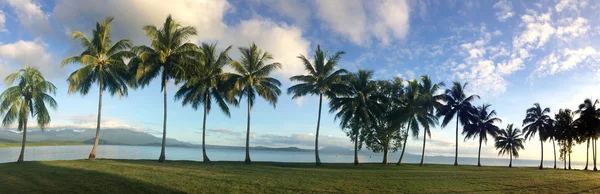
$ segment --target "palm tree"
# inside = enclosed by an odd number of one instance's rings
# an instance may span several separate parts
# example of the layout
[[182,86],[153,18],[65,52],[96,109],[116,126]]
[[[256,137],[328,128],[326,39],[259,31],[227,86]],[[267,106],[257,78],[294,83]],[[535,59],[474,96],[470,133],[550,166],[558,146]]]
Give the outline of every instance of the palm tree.
[[88,39],[81,31],[74,31],[72,35],[72,39],[78,39],[84,50],[80,55],[68,57],[62,61],[61,66],[63,67],[71,63],[80,63],[82,66],[71,74],[68,79],[69,85],[69,94],[76,92],[86,95],[89,91],[92,84],[97,83],[99,87],[99,95],[96,133],[92,150],[88,158],[90,160],[95,160],[100,134],[102,102],[102,95],[104,91],[108,90],[111,95],[126,96],[128,93],[127,86],[127,82],[129,74],[127,66],[124,61],[124,58],[131,58],[135,55],[126,49],[131,48],[132,44],[130,40],[121,40],[113,44],[110,38],[112,17],[110,17],[101,22],[96,22],[96,29],[92,31],[92,40]]
[[512,167],[512,160],[513,156],[518,159],[519,155],[518,152],[520,149],[524,149],[523,143],[524,139],[521,136],[521,131],[517,128],[513,128],[513,124],[509,124],[505,129],[500,130],[499,135],[495,139],[495,145],[496,149],[499,149],[499,155],[503,155],[508,153],[510,160],[509,167]]
[[457,166],[458,164],[458,147],[459,125],[459,120],[461,125],[465,126],[468,122],[470,109],[473,107],[471,103],[475,100],[481,97],[477,95],[473,95],[467,96],[464,91],[468,83],[461,84],[460,82],[453,82],[452,88],[446,90],[443,95],[446,104],[438,111],[438,116],[444,116],[441,126],[446,127],[455,116],[456,118],[456,132],[455,155],[455,160],[454,165]]
[[185,67],[193,63],[193,56],[197,55],[197,47],[194,43],[187,42],[189,37],[196,34],[196,28],[189,26],[182,26],[169,15],[163,25],[160,29],[152,25],[145,26],[146,35],[152,42],[150,47],[146,46],[138,46],[131,49],[139,56],[131,61],[130,67],[135,73],[134,79],[137,85],[144,87],[148,85],[153,79],[160,76],[161,82],[161,90],[163,93],[163,107],[164,111],[163,124],[163,130],[161,152],[158,162],[164,162],[166,159],[165,154],[167,119],[167,83],[173,78],[177,83],[185,78]]
[[[598,132],[600,125],[600,107],[598,107],[600,102],[596,99],[593,103],[591,99],[585,99],[583,103],[579,105],[578,110],[574,112],[580,115],[575,122],[579,130],[580,135],[583,139],[587,139],[588,143],[588,154],[589,152],[589,147],[590,141],[592,146],[592,152],[594,164],[594,171],[597,171],[596,164],[596,140],[599,134]],[[587,163],[588,159],[586,157],[586,165],[585,170],[587,170]]]
[[413,137],[418,137],[420,130],[419,126],[422,126],[426,135],[429,130],[430,126],[437,124],[438,118],[431,112],[429,107],[427,107],[429,102],[428,98],[424,96],[422,90],[426,89],[416,80],[408,81],[408,84],[403,94],[400,98],[402,104],[395,110],[391,111],[390,116],[396,120],[395,124],[397,125],[406,124],[406,130],[403,138],[404,142],[402,148],[402,153],[396,165],[400,165],[404,155],[409,131],[411,131]]
[[494,124],[502,122],[501,119],[497,118],[495,110],[488,110],[491,105],[489,104],[485,104],[476,108],[473,108],[474,112],[471,114],[470,123],[464,126],[464,130],[461,134],[465,135],[465,140],[468,139],[479,137],[478,166],[481,166],[480,161],[480,156],[482,143],[487,143],[487,136],[488,134],[494,137],[498,136],[500,129]]
[[360,131],[370,126],[375,122],[377,118],[381,116],[384,110],[385,103],[385,98],[377,92],[377,88],[376,84],[372,79],[373,71],[367,70],[359,70],[358,72],[350,75],[348,79],[348,85],[349,89],[344,93],[338,95],[330,100],[330,113],[337,112],[335,116],[336,119],[340,119],[340,126],[344,129],[351,128],[347,133],[351,138],[354,143],[354,164],[358,166],[358,151],[360,142],[364,138],[358,138],[362,135],[366,135]]
[[[571,150],[573,143],[577,137],[577,133],[575,130],[573,115],[573,112],[569,109],[560,109],[558,113],[555,116],[555,128],[556,134],[558,140],[563,142],[564,146],[564,151],[568,157],[569,162],[568,169],[571,169],[571,165],[570,157],[572,150]],[[565,156],[562,157],[566,160]]]
[[211,162],[206,153],[205,137],[206,129],[206,120],[211,108],[212,101],[215,101],[223,113],[230,117],[230,111],[227,104],[230,103],[237,105],[237,101],[233,98],[228,98],[228,92],[233,89],[231,75],[228,73],[223,72],[223,68],[230,64],[231,60],[227,54],[231,46],[219,53],[216,50],[217,45],[203,43],[200,49],[200,53],[197,57],[195,65],[188,73],[188,78],[183,86],[175,93],[175,99],[182,99],[182,105],[190,105],[196,110],[202,105],[204,110],[203,116],[202,135],[202,140],[203,162]]
[[237,94],[241,100],[245,95],[247,98],[247,111],[248,115],[247,120],[246,149],[246,154],[245,163],[250,164],[251,162],[249,151],[250,125],[250,112],[255,100],[257,94],[273,105],[274,108],[282,91],[278,88],[282,85],[278,80],[268,76],[274,71],[281,68],[281,64],[276,62],[274,63],[267,64],[268,61],[273,59],[273,56],[269,53],[258,48],[253,42],[249,47],[240,47],[239,49],[242,55],[240,61],[232,61],[232,67],[237,74],[233,74],[232,77],[235,81],[235,88],[229,95]]
[[[440,110],[442,106],[441,100],[442,102],[445,97],[441,94],[437,94],[440,87],[444,86],[444,82],[433,83],[429,76],[421,76],[421,88],[420,93],[421,91],[424,98],[425,96],[424,107],[427,109],[428,113],[432,115],[435,110]],[[423,146],[422,155],[421,159],[420,166],[424,166],[424,159],[425,147],[427,136],[431,137],[430,128],[438,124],[438,116],[432,121],[434,122],[429,122],[429,127],[424,127]]]
[[341,59],[341,55],[346,54],[342,51],[339,51],[332,55],[328,56],[328,51],[322,51],[319,44],[315,52],[313,62],[312,64],[304,55],[297,56],[302,62],[309,75],[298,75],[290,78],[291,81],[302,82],[290,87],[287,91],[288,95],[293,93],[292,99],[304,96],[308,94],[319,95],[319,107],[315,140],[315,153],[316,165],[320,165],[321,163],[318,150],[319,150],[318,141],[321,116],[322,100],[324,95],[331,99],[336,96],[336,90],[340,90],[343,85],[341,78],[343,74],[348,72],[344,69],[336,69],[337,63]]
[[549,138],[549,133],[548,133],[552,126],[553,121],[549,115],[551,109],[547,108],[542,109],[539,103],[534,103],[534,106],[526,110],[526,117],[523,121],[523,127],[524,125],[523,131],[525,139],[531,139],[537,132],[540,140],[541,148],[541,160],[539,168],[543,170],[543,142]]
[[[42,130],[49,124],[51,120],[50,115],[46,106],[56,109],[57,104],[50,94],[55,94],[56,87],[50,82],[45,80],[44,78],[37,68],[31,67],[27,67],[7,76],[5,80],[6,85],[9,86],[0,96],[0,113],[5,115],[2,121],[3,127],[7,127],[16,121],[19,123],[17,129],[22,132],[23,135],[21,151],[17,162],[24,162],[24,153],[26,141],[27,125],[29,116],[37,118],[37,123]],[[11,86],[11,85],[16,82],[16,86]]]

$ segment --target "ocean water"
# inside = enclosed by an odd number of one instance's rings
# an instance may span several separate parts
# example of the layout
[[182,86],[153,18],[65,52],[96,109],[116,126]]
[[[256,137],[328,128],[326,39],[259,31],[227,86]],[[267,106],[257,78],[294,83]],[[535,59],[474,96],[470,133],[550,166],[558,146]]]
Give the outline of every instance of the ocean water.
[[[91,145],[83,145],[79,146],[52,146],[26,147],[25,156],[25,161],[64,160],[68,160],[87,159],[92,147]],[[150,146],[129,146],[107,145],[99,145],[97,152],[97,158],[116,159],[157,159],[160,153],[160,147]],[[252,161],[293,162],[314,162],[314,152],[275,151],[265,150],[251,150],[250,153]],[[167,160],[181,160],[202,161],[202,150],[198,148],[166,147],[166,154]],[[222,149],[207,149],[207,154],[212,161],[243,161],[245,157],[245,150],[241,149]],[[345,153],[320,152],[321,161],[325,163],[353,163],[353,152]],[[15,162],[20,152],[20,147],[14,147],[12,148],[0,148],[0,163]],[[360,151],[359,156],[359,162],[379,163],[382,162],[382,154],[377,154],[366,151]],[[454,164],[454,157],[439,156],[425,156],[425,164]],[[482,158],[481,163],[485,166],[507,166],[510,161],[506,158]],[[513,159],[513,166],[539,166],[540,160]],[[406,154],[402,163],[419,163],[421,158],[420,155]],[[459,164],[464,165],[477,165],[477,158],[463,157],[459,157]],[[389,156],[389,162],[394,163],[398,161],[400,153],[391,153]],[[578,161],[570,163],[574,169],[582,169],[586,163]],[[545,160],[544,165],[546,168],[553,167],[553,161]],[[563,165],[562,161],[557,161],[557,167],[561,168]]]

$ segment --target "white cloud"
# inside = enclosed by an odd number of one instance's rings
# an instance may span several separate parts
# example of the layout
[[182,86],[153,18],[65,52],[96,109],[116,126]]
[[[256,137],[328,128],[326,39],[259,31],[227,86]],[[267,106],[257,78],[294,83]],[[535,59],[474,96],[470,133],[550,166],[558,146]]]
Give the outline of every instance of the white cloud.
[[34,40],[36,41],[26,41],[20,40],[16,42],[8,44],[4,44],[0,43],[0,71],[0,78],[3,78],[9,74],[14,72],[17,70],[26,66],[38,67],[45,76],[47,78],[55,78],[61,75],[62,72],[57,64],[53,64],[52,56],[48,52],[48,45],[43,42],[39,39]]
[[359,0],[328,0],[326,1],[314,1],[317,8],[319,18],[327,24],[325,26],[347,38],[355,44],[362,44],[369,43],[373,37],[379,40],[382,44],[387,45],[393,40],[401,40],[405,38],[409,30],[409,19],[410,9],[406,0],[395,1],[391,0],[383,0],[371,1],[367,4]]
[[304,103],[304,97],[299,97],[297,99],[296,97],[295,103],[299,106],[297,107],[302,107],[302,106]]
[[328,27],[344,36],[349,38],[353,42],[357,44],[365,43],[366,39],[367,30],[365,27],[367,23],[367,17],[361,1],[359,0],[334,0],[320,1],[318,0],[314,2],[317,7],[319,17],[326,23],[328,24]]
[[573,11],[578,12],[578,6],[585,7],[583,6],[587,5],[587,2],[583,0],[578,3],[578,0],[561,0],[556,4],[555,9],[556,11],[560,13],[560,12],[569,10]]
[[[135,44],[149,43],[142,29],[143,25],[155,25],[160,26],[164,21],[167,15],[170,14],[184,25],[194,26],[198,31],[198,35],[191,41],[218,41],[221,47],[232,45],[236,48],[240,46],[248,46],[253,40],[262,49],[274,54],[274,62],[279,62],[283,64],[283,69],[277,73],[285,77],[303,73],[304,71],[296,56],[308,53],[310,42],[302,36],[302,30],[298,27],[261,18],[254,18],[240,21],[237,25],[229,26],[223,22],[225,14],[233,8],[226,0],[201,0],[175,1],[167,3],[159,0],[111,0],[103,2],[92,0],[63,0],[57,4],[54,10],[54,14],[65,29],[91,29],[92,22],[82,24],[78,21],[97,21],[109,16],[115,17],[113,24],[113,30],[116,38],[131,38]],[[234,58],[239,55],[237,49],[233,49],[230,53]]]
[[564,71],[570,70],[581,64],[594,64],[597,66],[598,62],[600,62],[600,53],[593,48],[589,46],[588,47],[576,49],[572,49],[566,48],[559,52],[553,52],[541,60],[539,65],[535,72],[540,76],[548,75],[552,75],[559,72]]
[[[288,77],[304,73],[304,68],[296,57],[301,54],[306,55],[309,50],[310,42],[302,37],[302,32],[300,28],[283,24],[278,24],[270,20],[262,19],[253,19],[242,21],[238,26],[232,27],[227,29],[225,35],[219,41],[219,43],[232,44],[246,47],[250,42],[254,41],[260,48],[269,52],[274,56],[273,62],[278,62],[282,63],[282,70],[278,71],[279,75],[287,78]],[[235,57],[238,52],[236,51],[232,53]]]
[[13,9],[17,16],[21,25],[31,33],[37,36],[46,35],[51,32],[52,29],[49,23],[49,15],[43,12],[40,5],[36,3],[31,0],[6,0],[6,3]]
[[561,39],[566,41],[570,38],[573,38],[581,36],[585,34],[590,30],[590,26],[587,19],[580,17],[575,18],[577,19],[569,18],[562,19],[558,22],[565,25],[563,25],[558,27],[556,33],[557,37]]
[[496,3],[493,6],[494,9],[498,9],[500,11],[496,13],[496,15],[499,21],[505,21],[513,16],[514,16],[514,12],[512,10],[512,3],[506,0],[501,0]]

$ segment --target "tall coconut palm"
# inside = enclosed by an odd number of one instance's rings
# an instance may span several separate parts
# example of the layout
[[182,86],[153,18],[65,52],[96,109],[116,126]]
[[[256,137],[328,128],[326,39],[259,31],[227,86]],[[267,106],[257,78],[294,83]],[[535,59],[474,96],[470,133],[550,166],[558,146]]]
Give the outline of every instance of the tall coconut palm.
[[573,144],[576,139],[577,135],[574,124],[573,113],[570,109],[560,109],[558,113],[555,116],[555,125],[554,125],[556,133],[555,134],[559,140],[563,142],[564,146],[564,151],[567,155],[562,157],[569,160],[568,169],[571,169],[571,163],[570,156],[572,151],[571,149]]
[[[435,83],[431,80],[429,76],[421,76],[421,89],[422,95],[425,99],[424,106],[427,110],[429,114],[433,115],[435,110],[440,110],[442,106],[441,100],[442,102],[444,98],[443,94],[438,94],[438,90],[445,84],[443,82]],[[428,127],[424,127],[423,145],[421,161],[419,166],[423,166],[424,164],[425,146],[427,137],[431,138],[430,128],[438,124],[438,116],[429,123]]]
[[361,131],[370,126],[375,122],[377,118],[383,114],[385,98],[377,92],[377,88],[376,84],[372,79],[373,71],[365,70],[359,70],[358,72],[350,75],[348,79],[348,85],[349,89],[344,93],[338,95],[330,100],[330,113],[337,112],[335,116],[336,119],[340,119],[340,126],[344,129],[351,128],[347,133],[351,138],[354,143],[354,164],[358,166],[358,151],[361,140],[360,136],[366,134],[361,134]]
[[[7,127],[17,121],[17,129],[22,132],[22,145],[20,154],[18,158],[17,162],[24,162],[24,153],[26,142],[27,126],[30,115],[36,119],[39,126],[42,130],[50,123],[51,119],[47,106],[56,109],[57,104],[50,94],[55,94],[56,87],[50,82],[45,80],[37,68],[27,67],[6,77],[5,82],[8,87],[0,96],[0,114],[5,114],[1,125]],[[15,86],[11,85],[16,82]]]
[[455,154],[455,158],[454,165],[457,166],[458,164],[458,145],[459,127],[459,123],[464,126],[468,123],[470,109],[473,107],[471,103],[475,100],[479,99],[481,97],[477,95],[471,95],[467,96],[464,91],[468,83],[461,84],[460,82],[453,82],[452,88],[446,89],[443,95],[444,97],[445,104],[438,112],[438,116],[444,116],[441,125],[442,127],[446,127],[450,122],[453,118],[456,118],[456,131]]
[[320,122],[321,118],[321,112],[323,96],[324,95],[330,99],[336,96],[336,90],[343,89],[342,76],[348,72],[344,69],[335,69],[344,52],[343,51],[339,51],[332,55],[328,55],[328,51],[321,50],[320,45],[318,45],[314,55],[312,64],[304,55],[297,56],[302,62],[309,75],[298,75],[290,78],[291,81],[302,82],[290,87],[287,91],[288,94],[293,94],[292,99],[304,96],[308,94],[317,95],[319,96],[319,105],[315,141],[315,155],[316,165],[320,165],[321,163],[319,156],[319,146],[318,146]]
[[512,167],[513,156],[518,159],[519,155],[518,151],[524,148],[523,143],[524,139],[521,136],[521,131],[517,128],[513,128],[513,124],[509,124],[506,128],[499,131],[499,135],[495,139],[495,145],[496,149],[499,149],[499,155],[508,154],[510,158],[509,167]]
[[283,66],[277,62],[268,64],[268,61],[272,60],[273,56],[269,53],[258,48],[256,44],[252,43],[249,47],[240,47],[239,49],[241,53],[241,61],[232,61],[232,67],[237,74],[233,74],[232,77],[235,81],[235,87],[231,94],[238,94],[240,102],[244,96],[247,97],[247,123],[246,146],[246,152],[245,163],[250,164],[251,162],[249,149],[250,131],[250,113],[251,109],[254,104],[257,95],[263,98],[275,107],[281,92],[279,88],[282,84],[277,79],[270,77],[270,74],[279,69]]
[[502,122],[501,119],[497,118],[495,110],[489,110],[490,104],[485,104],[473,109],[475,111],[471,114],[470,123],[464,126],[464,130],[462,134],[465,135],[465,140],[468,139],[479,137],[478,165],[481,166],[480,160],[480,156],[482,143],[487,143],[487,136],[488,134],[495,138],[498,136],[500,129],[494,124]]
[[[600,101],[596,100],[592,102],[591,99],[585,99],[583,103],[579,105],[578,109],[575,113],[579,114],[579,118],[575,122],[579,131],[580,136],[584,139],[587,139],[588,143],[588,154],[589,152],[589,145],[592,144],[592,153],[594,165],[594,171],[597,171],[596,164],[596,140],[598,137],[599,133],[598,131],[600,127]],[[586,157],[586,171],[587,169],[587,159]]]
[[526,110],[526,117],[523,121],[523,127],[524,125],[523,131],[525,139],[530,139],[537,134],[540,140],[541,148],[541,159],[539,168],[543,170],[543,142],[549,138],[549,130],[551,129],[553,121],[549,115],[550,111],[550,108],[546,108],[542,109],[539,103],[534,103],[534,106]]
[[231,47],[231,45],[221,52],[217,52],[217,44],[210,44],[203,43],[200,48],[200,52],[195,61],[195,65],[189,70],[187,79],[184,84],[175,94],[175,99],[182,99],[182,105],[191,105],[193,109],[197,110],[201,105],[203,108],[202,141],[203,162],[211,162],[206,152],[206,142],[205,140],[207,115],[210,113],[212,101],[216,103],[224,114],[230,117],[229,103],[237,105],[237,100],[228,96],[228,93],[233,89],[231,75],[223,71],[223,68],[230,64],[231,60],[227,54]]
[[100,137],[102,102],[102,95],[104,91],[108,90],[111,95],[125,96],[128,94],[127,83],[129,76],[128,68],[124,61],[124,58],[131,58],[135,56],[132,52],[127,50],[132,47],[131,41],[126,39],[121,40],[113,44],[110,38],[111,30],[111,23],[113,18],[108,17],[104,21],[95,23],[97,28],[92,31],[92,40],[88,39],[81,31],[73,31],[72,38],[78,40],[84,49],[80,55],[68,57],[62,61],[61,66],[63,67],[71,63],[80,63],[82,66],[71,74],[67,80],[69,83],[69,94],[77,92],[83,95],[87,94],[93,84],[98,84],[99,93],[96,132],[92,149],[88,159],[95,160],[98,144]]
[[163,162],[166,160],[165,153],[167,124],[167,87],[169,80],[175,80],[176,84],[185,78],[186,69],[185,67],[193,63],[194,56],[197,55],[197,47],[195,44],[188,42],[188,38],[197,33],[195,28],[190,26],[183,26],[169,15],[161,28],[151,25],[145,26],[144,28],[146,35],[151,41],[151,46],[138,46],[131,49],[139,55],[130,62],[130,67],[135,73],[134,79],[136,86],[146,87],[154,78],[160,77],[161,85],[161,90],[163,93],[163,128],[161,152],[158,162]]
[[418,137],[420,130],[420,126],[422,127],[426,135],[429,130],[430,126],[437,124],[438,118],[432,113],[428,107],[429,99],[423,95],[424,88],[416,79],[408,82],[404,92],[400,98],[402,104],[395,110],[391,111],[390,116],[396,120],[396,125],[405,124],[407,129],[404,135],[404,141],[401,155],[397,163],[397,166],[401,164],[405,151],[407,139],[410,131],[413,137]]

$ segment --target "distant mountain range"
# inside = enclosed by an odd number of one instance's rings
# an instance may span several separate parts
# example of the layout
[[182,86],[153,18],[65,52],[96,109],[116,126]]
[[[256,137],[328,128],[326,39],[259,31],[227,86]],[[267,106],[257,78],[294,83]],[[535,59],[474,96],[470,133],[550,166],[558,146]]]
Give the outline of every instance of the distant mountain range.
[[[161,138],[152,135],[145,132],[129,130],[127,129],[103,129],[99,143],[101,145],[122,145],[145,146],[161,146]],[[27,132],[27,142],[82,142],[85,144],[94,144],[95,130],[81,130],[65,129],[63,130],[31,131]],[[11,131],[3,130],[0,133],[0,142],[20,142],[22,139],[22,134]],[[253,150],[290,151],[303,152],[312,152],[312,149],[303,149],[296,147],[273,148],[271,147],[258,146],[250,148]],[[166,142],[167,146],[174,147],[201,147],[201,145],[181,141],[171,138],[167,138]],[[321,152],[340,153],[352,153],[351,149],[336,147],[328,147],[320,149]],[[207,148],[218,149],[238,149],[242,150],[246,147],[240,146],[207,145]]]

